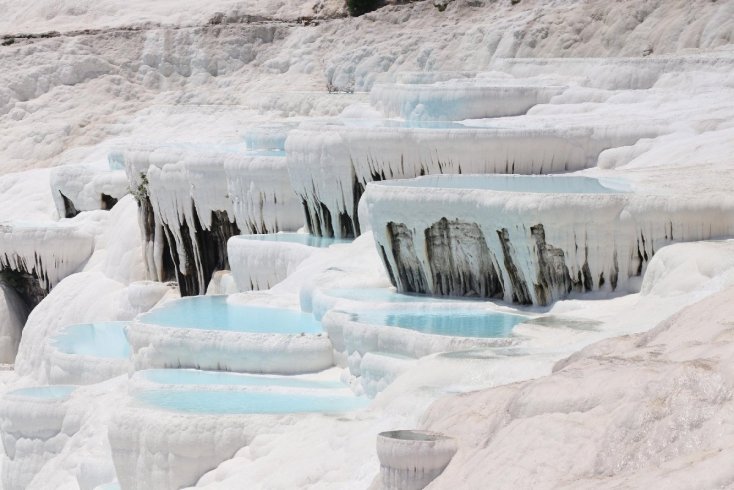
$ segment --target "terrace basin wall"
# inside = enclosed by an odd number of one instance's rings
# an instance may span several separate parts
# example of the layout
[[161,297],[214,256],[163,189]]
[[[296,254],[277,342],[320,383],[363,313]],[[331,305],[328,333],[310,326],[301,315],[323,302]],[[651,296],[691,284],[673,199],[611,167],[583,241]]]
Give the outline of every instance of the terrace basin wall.
[[631,280],[641,275],[655,252],[669,243],[727,237],[734,235],[734,200],[695,196],[638,194],[631,192],[510,192],[481,188],[481,179],[580,179],[576,177],[528,176],[430,176],[412,180],[376,183],[367,186],[366,199],[376,244],[392,282],[400,291],[442,296],[460,296],[494,298],[520,304],[546,305],[576,292],[636,290],[638,281]]

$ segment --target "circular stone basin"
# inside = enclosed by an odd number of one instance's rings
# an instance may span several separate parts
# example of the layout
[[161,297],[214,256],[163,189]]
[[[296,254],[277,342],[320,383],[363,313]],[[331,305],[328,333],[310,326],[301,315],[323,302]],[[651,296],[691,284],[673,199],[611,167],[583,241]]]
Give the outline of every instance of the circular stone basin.
[[52,345],[62,352],[67,354],[112,359],[128,359],[131,354],[131,348],[126,338],[124,328],[129,322],[101,322],[96,323],[72,325],[65,328],[52,339]]
[[381,477],[383,488],[388,489],[422,489],[442,472],[450,462],[458,448],[456,439],[434,432],[414,430],[397,430],[380,433],[377,438],[377,452],[381,467]]
[[173,301],[138,317],[139,322],[162,326],[203,330],[215,330],[256,333],[297,334],[299,333],[315,334],[323,331],[320,323],[310,315],[296,310],[248,305],[230,304],[225,296],[198,296]]
[[508,337],[511,333],[514,326],[527,320],[524,316],[512,314],[473,309],[451,309],[408,311],[395,309],[384,310],[374,309],[374,310],[356,313],[354,318],[355,322],[384,326],[390,326],[413,330],[421,333],[448,336],[485,338]]
[[326,237],[320,237],[304,233],[275,233],[271,234],[263,234],[241,235],[237,236],[238,239],[286,243],[291,243],[303,245],[311,247],[321,248],[325,248],[331,245],[341,243],[351,243],[352,240]]
[[23,388],[8,392],[4,395],[5,397],[33,399],[33,400],[62,401],[68,399],[69,397],[76,387],[74,386],[55,385],[53,386],[43,386]]
[[153,369],[140,372],[146,380],[159,384],[180,385],[242,386],[247,387],[271,387],[324,390],[329,389],[344,389],[345,385],[337,381],[321,381],[283,376],[254,375],[189,369]]
[[611,179],[602,179],[580,176],[528,175],[441,175],[439,176],[428,176],[407,180],[398,180],[381,182],[377,185],[402,187],[425,188],[488,190],[502,192],[579,194],[608,194],[628,192],[629,188],[624,182]]

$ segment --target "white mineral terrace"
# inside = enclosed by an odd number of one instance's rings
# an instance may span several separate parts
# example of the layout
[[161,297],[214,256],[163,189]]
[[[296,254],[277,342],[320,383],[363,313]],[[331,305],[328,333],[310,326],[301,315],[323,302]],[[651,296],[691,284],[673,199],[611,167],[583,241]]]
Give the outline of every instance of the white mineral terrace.
[[173,148],[159,147],[127,151],[125,158],[128,178],[139,200],[150,202],[150,211],[145,204],[141,207],[141,222],[153,222],[145,226],[146,240],[146,263],[154,278],[163,278],[172,271],[166,271],[167,254],[172,257],[173,267],[185,294],[203,294],[214,271],[228,268],[226,240],[242,231],[254,233],[276,232],[280,230],[294,231],[303,225],[302,208],[291,188],[284,153],[279,150],[249,150],[243,146],[219,147],[183,146]]
[[601,152],[607,148],[630,145],[645,137],[653,137],[660,133],[659,126],[643,126],[639,124],[595,122],[590,119],[554,124],[551,118],[520,119],[516,121],[508,119],[508,127],[502,127],[503,122],[491,123],[499,127],[476,128],[447,123],[424,127],[359,127],[334,125],[303,127],[291,132],[286,143],[291,180],[295,190],[308,206],[310,229],[317,234],[340,237],[351,236],[361,230],[357,218],[357,206],[365,185],[376,180],[408,178],[428,174],[495,173],[542,174],[575,171],[593,166]]
[[94,247],[94,237],[73,224],[53,222],[42,223],[24,222],[0,222],[0,269],[29,275],[34,278],[41,290],[48,292],[65,277],[79,270],[90,257]]
[[438,121],[455,121],[470,119],[509,116],[524,114],[532,107],[538,104],[547,103],[555,96],[564,92],[567,87],[556,80],[544,80],[496,78],[470,78],[429,84],[378,84],[373,87],[370,94],[371,103],[388,117],[399,117],[409,120]]
[[[201,474],[233,456],[238,449],[248,445],[262,432],[268,432],[284,420],[297,421],[332,414],[344,415],[364,407],[364,400],[356,397],[341,384],[293,377],[240,375],[230,373],[181,370],[150,370],[136,373],[131,382],[130,397],[115,417],[110,434],[112,456],[117,472],[123,475],[138,475],[137,479],[124,476],[119,480],[122,488],[178,488],[195,484]],[[162,464],[155,456],[160,453],[171,455],[169,461]]]
[[46,354],[46,375],[50,384],[94,384],[129,372],[132,368],[131,349],[125,335],[124,328],[127,322],[103,322],[96,323],[69,325],[47,339]]
[[308,234],[300,233],[279,233],[275,234],[247,235],[239,235],[230,238],[227,243],[227,250],[230,267],[238,292],[254,290],[266,290],[278,284],[295,271],[298,266],[321,248],[327,247],[331,244],[348,241],[313,236]]
[[333,365],[332,346],[326,334],[311,316],[295,310],[249,305],[230,304],[226,297],[205,296],[183,299],[161,306],[139,317],[125,328],[136,369],[183,367],[257,373],[298,374],[325,370]]
[[23,388],[4,393],[0,401],[0,429],[2,433],[2,443],[5,450],[1,481],[4,488],[25,488],[44,464],[62,451],[70,436],[79,430],[79,420],[74,417],[67,417],[67,408],[65,402],[75,387],[69,386],[40,386]]
[[59,216],[70,218],[82,211],[112,208],[117,201],[128,193],[129,185],[124,169],[116,166],[111,168],[107,161],[100,164],[80,165],[66,165],[57,167],[52,170],[50,175],[52,192],[57,211]]
[[630,279],[642,274],[648,261],[660,248],[671,243],[722,238],[734,235],[734,199],[723,195],[713,198],[692,193],[626,191],[619,182],[572,176],[463,176],[434,176],[368,185],[366,197],[374,236],[392,280],[399,290],[437,295],[494,297],[518,303],[544,305],[565,297],[573,291],[635,291]]

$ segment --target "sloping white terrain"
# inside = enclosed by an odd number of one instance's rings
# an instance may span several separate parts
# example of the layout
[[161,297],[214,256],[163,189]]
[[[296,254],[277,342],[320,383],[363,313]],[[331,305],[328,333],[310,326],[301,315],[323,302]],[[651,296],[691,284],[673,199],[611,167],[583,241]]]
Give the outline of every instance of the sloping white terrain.
[[[0,1],[0,344],[0,489],[211,488],[315,489],[384,488],[375,442],[379,432],[423,428],[447,435],[457,454],[429,488],[726,488],[734,486],[731,321],[734,292],[734,2],[727,0],[465,0],[398,2],[357,18],[348,17],[341,0]],[[533,184],[517,192],[493,188],[479,174],[521,174]],[[430,452],[409,453],[417,444],[404,444],[394,458],[434,473]],[[557,189],[549,180],[570,178],[575,182],[609,183],[607,190]],[[224,297],[184,298],[208,291],[232,293]],[[286,326],[293,315],[309,320]]]

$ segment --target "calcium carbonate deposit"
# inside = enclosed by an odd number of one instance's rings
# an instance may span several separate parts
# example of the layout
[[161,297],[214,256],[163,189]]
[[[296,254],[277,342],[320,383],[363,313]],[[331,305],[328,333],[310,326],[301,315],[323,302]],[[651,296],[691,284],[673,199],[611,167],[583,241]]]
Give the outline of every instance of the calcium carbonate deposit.
[[734,487],[734,334],[734,0],[97,0],[0,1],[0,375],[0,488],[4,490],[351,489],[497,489],[614,488],[716,489]]

